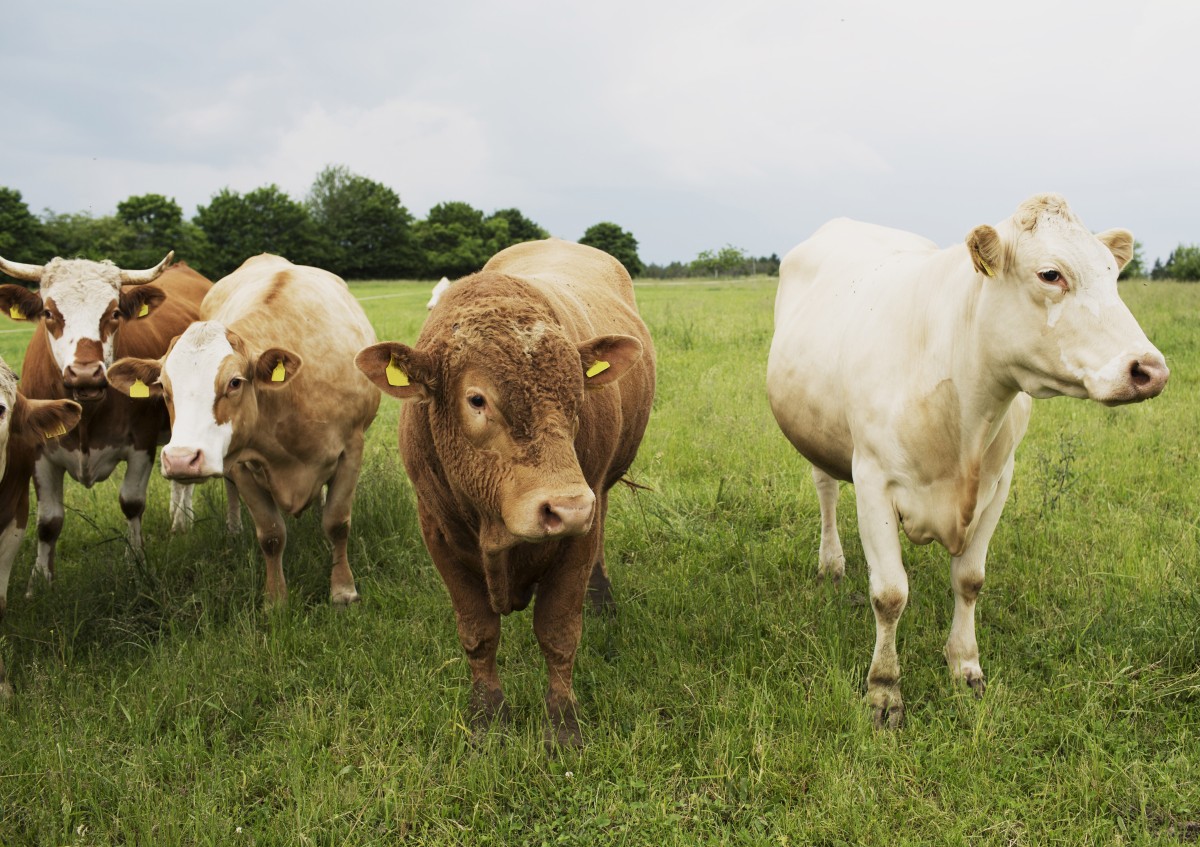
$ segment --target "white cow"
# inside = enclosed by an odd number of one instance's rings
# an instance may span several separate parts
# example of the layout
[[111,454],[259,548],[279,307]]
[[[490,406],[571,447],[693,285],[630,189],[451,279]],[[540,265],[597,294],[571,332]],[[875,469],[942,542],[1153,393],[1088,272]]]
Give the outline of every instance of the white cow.
[[430,310],[436,306],[442,296],[450,286],[451,282],[447,277],[443,276],[439,282],[435,286],[431,293],[431,296],[427,304],[427,309]]
[[936,540],[951,552],[955,610],[945,652],[951,672],[981,695],[985,686],[974,629],[974,605],[983,584],[986,553],[1009,491],[1015,449],[1026,431],[1032,399],[1066,395],[1114,405],[1154,398],[1167,384],[1168,366],[1118,296],[1117,275],[1133,254],[1133,235],[1117,228],[1093,236],[1058,195],[1038,195],[1023,203],[1012,217],[995,226],[978,226],[961,243],[944,250],[914,234],[843,219],[832,221],[787,255],[782,263],[767,378],[772,412],[791,443],[811,462],[821,510],[820,575],[840,579],[845,564],[835,521],[838,479],[855,482],[859,529],[867,564],[877,633],[866,693],[877,725],[895,727],[904,719],[894,634],[909,595],[898,530],[920,545]]

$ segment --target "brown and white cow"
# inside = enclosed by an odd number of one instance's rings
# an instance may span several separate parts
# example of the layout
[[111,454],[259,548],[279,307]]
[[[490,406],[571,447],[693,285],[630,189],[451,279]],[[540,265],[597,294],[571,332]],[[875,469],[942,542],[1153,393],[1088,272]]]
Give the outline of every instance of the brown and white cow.
[[[199,304],[212,284],[182,262],[170,267],[171,252],[156,266],[146,270],[126,271],[109,262],[56,258],[43,266],[0,260],[0,269],[12,277],[38,283],[38,292],[16,285],[0,285],[0,306],[11,319],[38,321],[24,356],[22,387],[27,398],[72,399],[82,405],[82,416],[76,429],[48,444],[36,466],[34,479],[38,498],[38,553],[28,591],[39,573],[48,581],[54,577],[56,544],[64,522],[63,480],[65,472],[88,487],[107,478],[121,461],[127,463],[119,505],[127,518],[131,550],[142,551],[141,519],[156,447],[167,436],[168,420],[163,402],[138,403],[109,387],[106,370],[118,356],[161,356],[171,339],[197,317]],[[173,529],[186,529],[190,521],[190,491],[172,490]]]
[[1028,425],[1032,397],[1072,396],[1115,406],[1158,396],[1168,380],[1167,366],[1118,295],[1117,274],[1133,255],[1132,234],[1118,229],[1092,235],[1058,195],[1038,195],[1021,204],[1013,216],[995,226],[976,226],[963,243],[943,250],[917,235],[843,219],[832,221],[786,256],[781,268],[767,378],[771,407],[787,439],[811,462],[822,514],[819,573],[839,580],[845,567],[835,519],[839,479],[855,483],[859,530],[868,567],[877,634],[866,693],[877,725],[897,726],[904,718],[894,634],[909,595],[898,530],[920,545],[936,540],[950,551],[955,609],[945,652],[951,672],[982,695],[984,684],[974,626],[974,604],[983,584],[986,552],[1009,491],[1016,449]]
[[594,601],[611,604],[611,591],[605,568],[603,542],[608,490],[626,473],[634,459],[650,413],[655,381],[654,352],[648,330],[638,315],[630,278],[618,260],[594,248],[553,239],[516,245],[494,255],[481,272],[452,284],[429,316],[414,347],[389,341],[361,351],[356,364],[386,393],[404,399],[399,428],[400,452],[417,494],[420,526],[427,548],[448,589],[472,672],[471,718],[478,729],[508,714],[496,665],[501,615],[525,608],[537,592],[533,625],[548,667],[549,742],[577,744],[581,741],[572,686],[573,665],[582,630],[582,604],[590,583]]
[[161,453],[162,472],[167,478],[190,481],[222,475],[232,480],[251,513],[266,563],[266,597],[271,604],[287,600],[282,558],[287,536],[282,513],[297,515],[328,489],[321,522],[334,550],[330,597],[336,605],[359,600],[347,556],[351,508],[361,465],[365,433],[377,411],[381,396],[353,366],[356,351],[375,341],[374,330],[342,279],[322,269],[296,265],[278,256],[265,254],[249,259],[213,287],[201,306],[200,320],[189,327],[160,359],[122,359],[109,370],[111,384],[123,391],[165,398],[172,422],[171,439]]
[[[81,415],[81,407],[71,400],[28,400],[19,389],[17,376],[0,358],[0,620],[5,614],[7,603],[7,588],[12,565],[26,529],[29,509],[29,487],[34,471],[34,464],[48,440],[59,437],[75,427]],[[0,656],[0,697],[11,695],[11,687],[6,678],[3,661]]]

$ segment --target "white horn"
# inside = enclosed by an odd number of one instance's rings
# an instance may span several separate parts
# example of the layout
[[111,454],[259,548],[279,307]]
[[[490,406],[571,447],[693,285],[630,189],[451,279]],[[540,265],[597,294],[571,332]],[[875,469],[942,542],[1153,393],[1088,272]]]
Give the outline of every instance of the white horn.
[[14,278],[29,281],[40,281],[44,270],[44,265],[36,265],[13,262],[0,257],[0,271]]
[[120,280],[123,285],[138,285],[152,282],[160,276],[163,271],[173,258],[174,254],[172,249],[159,264],[152,268],[134,271],[122,269],[120,273]]

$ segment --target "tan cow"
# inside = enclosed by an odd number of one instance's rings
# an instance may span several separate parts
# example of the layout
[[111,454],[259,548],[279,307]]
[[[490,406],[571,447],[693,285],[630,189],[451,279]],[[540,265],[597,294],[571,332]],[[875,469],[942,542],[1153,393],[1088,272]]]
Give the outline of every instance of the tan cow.
[[322,269],[296,265],[278,256],[265,254],[252,258],[217,283],[202,304],[200,318],[179,337],[161,359],[122,359],[109,370],[110,383],[126,393],[165,397],[172,424],[171,439],[161,453],[162,472],[167,478],[188,481],[223,475],[232,479],[252,515],[266,563],[266,597],[270,604],[287,600],[282,558],[287,536],[282,513],[297,515],[328,489],[321,522],[333,548],[331,599],[337,605],[359,600],[347,555],[351,508],[362,460],[365,433],[377,411],[380,395],[353,366],[355,353],[376,337],[361,307],[340,278]]
[[[136,403],[109,387],[106,369],[120,356],[161,356],[172,338],[182,332],[197,315],[200,302],[212,286],[209,281],[183,263],[167,267],[173,255],[169,253],[157,266],[146,270],[122,270],[110,262],[56,258],[42,267],[0,260],[0,270],[16,278],[39,283],[39,292],[15,285],[0,285],[0,306],[11,319],[38,321],[24,358],[22,387],[27,398],[75,400],[84,410],[78,427],[49,443],[36,465],[38,552],[27,593],[31,593],[38,573],[50,582],[55,572],[55,552],[65,515],[63,485],[65,473],[88,487],[108,478],[119,463],[127,463],[119,497],[121,508],[127,519],[131,551],[142,551],[141,519],[156,446],[167,438],[168,418],[162,402]],[[190,490],[174,485],[171,504],[173,530],[186,530],[191,520]]]
[[955,611],[945,651],[951,672],[982,695],[984,684],[974,626],[974,604],[983,584],[986,552],[1009,492],[1015,449],[1026,431],[1033,397],[1072,396],[1114,405],[1153,398],[1163,390],[1169,374],[1162,354],[1151,344],[1118,295],[1117,273],[1132,258],[1134,239],[1125,229],[1092,234],[1057,195],[1038,195],[1023,203],[1012,217],[995,226],[976,226],[962,243],[944,250],[917,235],[843,219],[832,221],[787,255],[782,263],[767,377],[771,407],[785,435],[812,464],[821,510],[820,575],[840,579],[845,565],[834,517],[840,479],[855,482],[859,530],[868,566],[877,637],[866,693],[878,725],[897,726],[904,718],[894,634],[909,595],[898,530],[920,545],[937,540],[951,552]]
[[356,363],[382,391],[405,400],[399,427],[400,452],[417,494],[420,525],[427,548],[448,589],[472,672],[471,718],[478,729],[508,714],[496,665],[501,615],[525,608],[537,592],[533,625],[548,667],[549,743],[581,743],[571,678],[582,627],[582,603],[590,585],[594,603],[611,605],[611,591],[604,563],[603,535],[608,492],[633,463],[650,413],[655,381],[653,345],[637,310],[630,278],[618,261],[597,249],[553,239],[516,245],[494,255],[481,272],[454,283],[431,313],[414,347],[390,341],[362,350]]
[[[15,555],[25,533],[29,509],[29,488],[35,463],[48,439],[60,437],[75,427],[81,416],[80,405],[70,400],[28,400],[19,390],[17,377],[4,361],[0,358],[0,620],[4,615],[7,603],[7,587]],[[12,689],[6,678],[3,661],[0,656],[0,697],[11,695]]]

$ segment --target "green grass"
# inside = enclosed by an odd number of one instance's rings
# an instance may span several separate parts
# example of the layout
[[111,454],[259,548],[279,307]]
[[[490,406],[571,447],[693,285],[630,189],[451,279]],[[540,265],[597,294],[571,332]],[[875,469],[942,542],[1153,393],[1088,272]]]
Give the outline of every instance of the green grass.
[[[815,581],[818,516],[807,464],[785,443],[766,406],[764,380],[775,284],[759,281],[638,286],[639,302],[658,344],[660,389],[634,477],[653,491],[615,491],[608,522],[608,555],[620,612],[614,620],[588,615],[575,671],[587,747],[549,759],[541,744],[544,668],[527,612],[506,618],[500,662],[515,721],[475,747],[463,722],[469,678],[448,599],[417,535],[413,496],[396,456],[396,403],[386,399],[373,429],[355,513],[350,554],[364,602],[342,614],[329,607],[327,551],[313,513],[292,522],[285,560],[292,604],[279,614],[261,612],[262,564],[252,532],[226,539],[220,485],[198,490],[199,524],[186,538],[167,536],[167,486],[155,474],[146,524],[147,563],[127,563],[114,480],[88,491],[71,482],[56,585],[24,600],[33,539],[21,549],[0,644],[18,694],[0,713],[0,844],[452,844],[1176,844],[1200,837],[1200,620],[1197,463],[1200,286],[1130,283],[1122,293],[1173,368],[1171,383],[1161,399],[1117,411],[1065,398],[1037,403],[1006,513],[993,542],[977,623],[988,692],[981,702],[950,681],[942,654],[952,612],[947,553],[939,547],[904,547],[912,594],[898,634],[908,723],[899,733],[874,732],[861,698],[875,634],[850,487],[843,487],[840,519],[849,567],[840,589]],[[372,283],[355,286],[382,338],[413,340],[424,317],[428,285]],[[0,353],[16,367],[26,335],[0,334]]]

